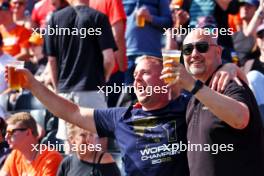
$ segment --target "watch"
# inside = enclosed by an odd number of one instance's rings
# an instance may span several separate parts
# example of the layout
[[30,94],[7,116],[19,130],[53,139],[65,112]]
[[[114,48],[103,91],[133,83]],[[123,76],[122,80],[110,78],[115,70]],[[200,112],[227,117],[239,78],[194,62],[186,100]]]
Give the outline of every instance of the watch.
[[194,95],[203,87],[204,83],[199,80],[196,80],[193,88],[191,91],[192,94]]

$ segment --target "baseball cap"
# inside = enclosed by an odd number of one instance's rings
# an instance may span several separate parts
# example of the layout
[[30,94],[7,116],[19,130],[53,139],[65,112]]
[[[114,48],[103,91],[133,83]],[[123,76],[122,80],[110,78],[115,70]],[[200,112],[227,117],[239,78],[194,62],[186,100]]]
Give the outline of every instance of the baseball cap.
[[259,5],[259,0],[240,0],[239,3],[240,1],[240,5],[248,4],[258,7]]
[[6,11],[10,9],[10,5],[9,2],[3,1],[5,2],[2,2],[0,6],[0,10]]
[[32,33],[29,39],[29,43],[36,45],[42,45],[44,41],[42,37],[39,33],[33,32],[35,33]]

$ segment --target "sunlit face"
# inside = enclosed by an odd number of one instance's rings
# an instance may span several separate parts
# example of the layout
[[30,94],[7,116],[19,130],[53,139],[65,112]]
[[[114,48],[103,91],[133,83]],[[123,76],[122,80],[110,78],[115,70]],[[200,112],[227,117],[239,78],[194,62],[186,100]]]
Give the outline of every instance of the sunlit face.
[[164,81],[159,78],[161,75],[162,68],[162,64],[146,59],[144,59],[138,63],[134,72],[134,77],[135,79],[134,84],[135,92],[139,102],[144,106],[151,106],[156,103],[156,104],[167,99],[167,94],[161,93],[157,93],[158,91],[154,92],[152,89],[152,91],[150,90],[156,86],[160,87],[165,86]]
[[77,148],[74,148],[78,150],[76,152],[80,154],[78,155],[83,155],[83,156],[87,154],[91,153],[91,151],[87,150],[84,149],[88,149],[88,145],[91,144],[95,145],[96,143],[96,138],[95,134],[89,132],[81,129],[77,131],[76,131],[75,135],[72,138],[72,144],[75,144]]
[[[208,78],[213,72],[217,67],[217,66],[221,64],[221,48],[218,46],[216,44],[210,37],[209,35],[204,35],[201,30],[195,30],[190,33],[185,39],[183,45],[189,44],[190,45],[194,45],[193,49],[190,54],[191,55],[185,55],[184,53],[184,63],[187,70],[190,73],[196,78],[198,79],[207,80]],[[208,50],[205,52],[198,52],[196,44],[199,43],[207,43],[208,45]]]
[[5,135],[6,140],[8,143],[10,147],[10,148],[15,149],[19,149],[23,148],[24,145],[25,147],[24,142],[27,141],[22,139],[26,139],[29,134],[30,129],[28,128],[22,127],[18,124],[11,124],[7,126],[6,133],[6,137]]

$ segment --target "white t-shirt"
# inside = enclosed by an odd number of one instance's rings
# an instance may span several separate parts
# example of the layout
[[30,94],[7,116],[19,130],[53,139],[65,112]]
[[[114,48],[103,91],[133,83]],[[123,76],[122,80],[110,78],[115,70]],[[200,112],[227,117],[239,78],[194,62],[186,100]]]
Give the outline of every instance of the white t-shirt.
[[4,77],[5,67],[8,63],[15,61],[17,60],[11,56],[7,54],[3,54],[1,55],[0,56],[0,93],[1,93],[5,90],[7,89],[7,84]]

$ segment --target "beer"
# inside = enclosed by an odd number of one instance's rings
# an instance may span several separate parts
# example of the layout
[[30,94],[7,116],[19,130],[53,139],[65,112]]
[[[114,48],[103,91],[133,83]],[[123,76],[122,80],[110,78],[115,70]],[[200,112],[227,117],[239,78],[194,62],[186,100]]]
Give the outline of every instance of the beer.
[[136,19],[136,25],[139,27],[144,27],[145,25],[145,20],[144,16],[138,15]]
[[[163,62],[167,61],[168,60],[172,60],[176,63],[180,63],[180,61],[181,51],[177,50],[163,50],[162,53],[163,58]],[[166,84],[170,83],[174,81],[175,77],[171,77],[169,78],[165,78],[164,81]],[[168,63],[164,64],[163,65],[164,69],[166,67],[172,67],[172,65],[170,64],[166,64]]]
[[172,8],[179,9],[181,8],[183,4],[183,0],[172,0],[171,3],[171,5],[174,7]]
[[16,72],[16,68],[23,68],[24,64],[24,62],[20,61],[15,61],[15,62],[8,64],[8,84],[11,89],[15,90],[19,90],[21,89],[21,85],[22,79],[21,75]]

